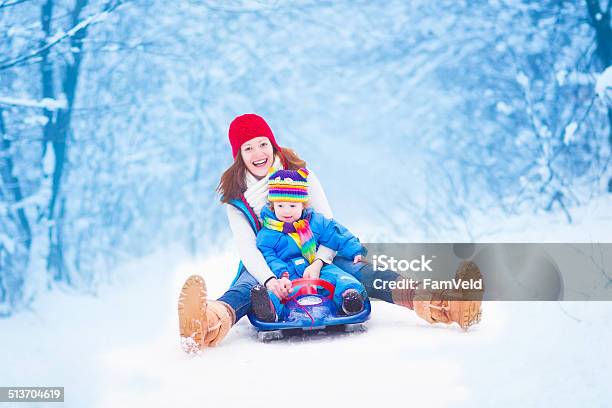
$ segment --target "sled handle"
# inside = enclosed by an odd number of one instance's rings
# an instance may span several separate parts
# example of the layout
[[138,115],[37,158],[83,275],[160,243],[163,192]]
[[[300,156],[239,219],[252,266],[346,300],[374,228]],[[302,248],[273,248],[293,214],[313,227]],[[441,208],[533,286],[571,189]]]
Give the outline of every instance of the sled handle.
[[315,287],[321,287],[325,289],[329,292],[328,299],[332,299],[334,295],[335,288],[336,287],[329,282],[321,279],[315,279],[301,278],[292,281],[292,288],[300,287],[299,291],[293,296],[298,296],[306,294],[314,294],[312,290]]

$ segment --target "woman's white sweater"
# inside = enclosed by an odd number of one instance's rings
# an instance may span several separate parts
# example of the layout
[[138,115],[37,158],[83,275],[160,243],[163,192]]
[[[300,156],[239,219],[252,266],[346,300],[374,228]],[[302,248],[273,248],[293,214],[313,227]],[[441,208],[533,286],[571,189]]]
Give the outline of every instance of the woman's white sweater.
[[[249,222],[245,217],[242,212],[230,204],[226,204],[226,210],[235,245],[241,260],[248,271],[262,284],[274,275],[256,245],[256,236],[251,227]],[[247,188],[244,194],[245,198],[261,221],[260,212],[267,203],[268,186],[267,186],[269,175],[259,180],[246,170],[245,177]],[[331,219],[333,215],[324,191],[317,177],[309,168],[308,180],[310,200],[309,204],[314,210]],[[316,257],[321,259],[328,263],[332,262],[336,252],[322,245],[317,250]],[[273,166],[277,169],[281,168],[280,160],[276,157]]]

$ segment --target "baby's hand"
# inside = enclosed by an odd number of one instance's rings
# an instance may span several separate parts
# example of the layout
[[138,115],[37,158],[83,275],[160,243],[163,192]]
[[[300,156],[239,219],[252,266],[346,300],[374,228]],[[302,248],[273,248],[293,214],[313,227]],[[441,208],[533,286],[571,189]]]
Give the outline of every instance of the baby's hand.
[[320,275],[320,272],[323,266],[323,261],[320,259],[315,259],[312,264],[311,264],[305,268],[303,275],[304,278],[309,279],[318,279]]
[[318,279],[320,275],[320,269],[316,268],[311,268],[307,267],[304,272],[303,277],[303,278],[310,279]]
[[363,255],[359,254],[355,256],[353,262],[355,264],[359,262],[362,262],[362,256]]

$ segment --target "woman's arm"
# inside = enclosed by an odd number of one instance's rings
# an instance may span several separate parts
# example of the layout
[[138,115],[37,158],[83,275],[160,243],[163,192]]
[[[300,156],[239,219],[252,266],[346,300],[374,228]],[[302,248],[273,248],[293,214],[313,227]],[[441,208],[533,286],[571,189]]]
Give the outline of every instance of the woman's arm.
[[[308,179],[309,186],[310,204],[314,211],[320,213],[329,219],[333,219],[332,211],[324,191],[316,174],[308,168],[309,172]],[[336,254],[335,251],[321,244],[317,250],[316,257],[331,265]]]
[[242,212],[229,204],[226,204],[227,215],[234,242],[241,260],[248,272],[263,285],[268,279],[275,277],[262,254],[256,244],[256,237],[249,223]]

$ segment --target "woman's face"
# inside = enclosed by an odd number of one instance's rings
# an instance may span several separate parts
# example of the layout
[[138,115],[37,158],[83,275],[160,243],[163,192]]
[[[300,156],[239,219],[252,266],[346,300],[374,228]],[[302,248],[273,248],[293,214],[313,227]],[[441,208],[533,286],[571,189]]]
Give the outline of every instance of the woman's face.
[[254,138],[241,145],[241,156],[249,172],[258,178],[262,178],[267,175],[268,170],[272,166],[274,154],[272,145],[267,137],[263,136]]

